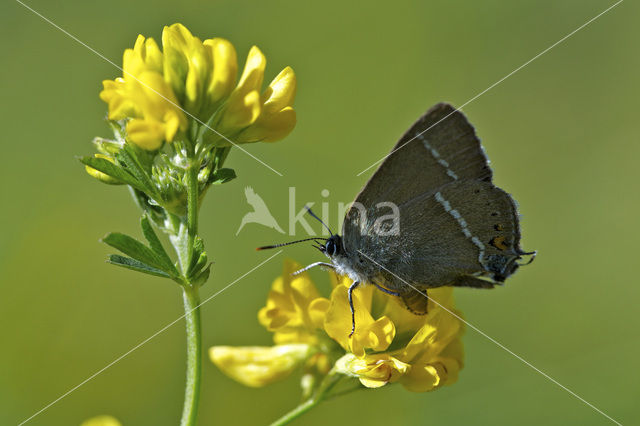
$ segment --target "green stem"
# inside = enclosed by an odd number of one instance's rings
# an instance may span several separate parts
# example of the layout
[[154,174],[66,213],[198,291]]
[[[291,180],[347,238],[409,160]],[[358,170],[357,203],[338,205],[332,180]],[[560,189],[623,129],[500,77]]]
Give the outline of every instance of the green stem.
[[342,377],[342,376],[332,371],[324,378],[314,395],[271,424],[271,426],[280,426],[285,425],[296,419],[317,405],[324,400],[327,394],[337,383]]
[[302,403],[292,410],[271,424],[271,426],[278,426],[285,425],[289,423],[314,407],[321,401],[319,398],[311,398],[306,401]]
[[198,412],[201,375],[201,335],[198,285],[191,285],[190,268],[192,262],[194,242],[197,235],[198,221],[199,192],[198,177],[198,169],[194,164],[190,164],[186,172],[187,202],[187,228],[186,261],[182,266],[184,276],[187,282],[183,287],[183,296],[186,322],[187,342],[187,370],[185,390],[185,399],[180,426],[195,426]]
[[185,286],[183,289],[183,296],[185,313],[187,337],[187,372],[186,379],[185,398],[181,422],[180,426],[195,426],[197,417],[200,389],[201,363],[201,339],[199,297],[198,288]]
[[[187,201],[187,217],[188,239],[188,250],[187,265],[190,264],[193,251],[193,244],[197,235],[198,221],[199,192],[198,177],[198,168],[194,165],[190,165],[186,171]],[[183,271],[187,274],[191,271]]]

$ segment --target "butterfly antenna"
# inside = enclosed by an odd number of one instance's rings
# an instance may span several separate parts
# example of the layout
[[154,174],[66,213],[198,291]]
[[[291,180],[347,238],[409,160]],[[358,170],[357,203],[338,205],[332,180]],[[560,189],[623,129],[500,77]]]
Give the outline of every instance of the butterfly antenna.
[[329,229],[328,225],[323,222],[309,207],[305,205],[305,208],[309,214],[310,215],[317,220],[330,232],[331,236],[333,236],[334,235],[330,228]]
[[302,242],[309,241],[313,241],[317,243],[319,241],[323,242],[325,240],[318,238],[306,238],[308,239],[304,239],[290,242],[277,244],[273,245],[264,246],[256,248],[257,251],[276,248],[290,245]]

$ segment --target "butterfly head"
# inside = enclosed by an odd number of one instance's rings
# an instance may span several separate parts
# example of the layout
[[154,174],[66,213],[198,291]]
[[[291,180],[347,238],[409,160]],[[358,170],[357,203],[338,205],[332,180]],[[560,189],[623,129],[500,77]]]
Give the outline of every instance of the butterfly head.
[[320,246],[320,249],[327,257],[331,258],[340,254],[342,250],[342,242],[340,236],[334,234],[326,240],[323,246]]

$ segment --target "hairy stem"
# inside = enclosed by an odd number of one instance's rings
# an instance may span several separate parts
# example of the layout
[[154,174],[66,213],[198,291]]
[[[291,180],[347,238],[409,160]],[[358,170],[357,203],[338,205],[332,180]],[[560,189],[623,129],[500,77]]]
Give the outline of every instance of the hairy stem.
[[200,389],[201,363],[201,350],[200,307],[199,309],[200,300],[197,287],[189,287],[185,286],[183,289],[183,296],[185,313],[187,337],[187,372],[186,379],[185,398],[181,422],[180,426],[195,426],[197,417]]
[[[182,271],[187,282],[183,287],[183,295],[185,314],[187,338],[187,370],[185,390],[185,398],[180,426],[195,426],[198,412],[201,376],[201,350],[200,302],[198,286],[191,284],[191,268],[195,239],[197,235],[199,198],[198,169],[194,164],[190,164],[186,172],[185,182],[187,191],[187,218],[186,253],[182,253],[186,261],[182,265]],[[183,235],[182,248],[185,248]]]
[[[194,165],[190,165],[186,171],[187,201],[187,222],[188,244],[188,249],[187,264],[191,263],[193,252],[193,244],[197,235],[198,221],[199,194],[198,175],[198,168]],[[183,271],[187,274],[191,271]]]

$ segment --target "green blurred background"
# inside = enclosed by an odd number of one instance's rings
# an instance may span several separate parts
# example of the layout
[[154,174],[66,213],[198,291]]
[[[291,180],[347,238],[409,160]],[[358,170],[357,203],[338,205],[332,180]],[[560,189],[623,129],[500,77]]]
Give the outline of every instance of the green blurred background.
[[[359,4],[333,0],[316,3],[288,1],[164,1],[54,2],[30,0],[29,5],[117,64],[138,33],[159,39],[163,25],[181,21],[199,37],[225,36],[234,43],[243,62],[250,45],[258,44],[268,57],[268,80],[289,64],[298,75],[298,127],[283,143],[247,146],[249,151],[284,174],[281,178],[236,149],[227,161],[240,178],[209,193],[202,208],[201,231],[216,267],[201,296],[208,297],[271,255],[253,251],[254,246],[288,239],[272,230],[250,223],[235,237],[242,216],[250,210],[242,193],[249,184],[263,197],[283,228],[288,218],[288,187],[296,186],[299,209],[305,201],[331,202],[331,225],[337,226],[337,202],[350,202],[370,174],[354,175],[388,152],[403,131],[432,104],[445,100],[459,106],[614,3],[607,1],[402,1]],[[640,395],[637,253],[640,166],[638,136],[639,5],[626,1],[467,106],[465,112],[476,127],[495,169],[495,183],[514,194],[522,210],[523,248],[539,250],[538,259],[495,291],[457,290],[457,300],[468,321],[617,420],[629,424],[638,422],[637,400]],[[138,212],[124,188],[105,186],[88,177],[74,156],[92,153],[91,138],[110,135],[103,118],[107,107],[98,98],[102,80],[120,75],[117,69],[12,0],[0,5],[2,66],[0,70],[2,133],[0,271],[0,425],[19,423],[182,314],[179,288],[170,282],[129,272],[103,263],[110,250],[97,240],[110,230],[139,235]],[[353,394],[323,404],[304,417],[299,424],[569,424],[606,424],[611,422],[470,328],[465,337],[466,365],[457,384],[428,394],[412,394],[397,386]],[[35,418],[28,425],[76,425],[95,414],[110,413],[128,425],[176,425],[182,406],[185,355],[184,322],[179,322]],[[204,344],[269,345],[271,337],[255,319],[282,264],[281,257],[270,262],[203,306]],[[228,379],[205,360],[200,424],[267,424],[298,403],[299,393],[296,376],[265,389],[248,389]],[[285,253],[304,264],[321,259],[314,248],[290,247]],[[329,286],[321,272],[313,274],[325,292]]]

